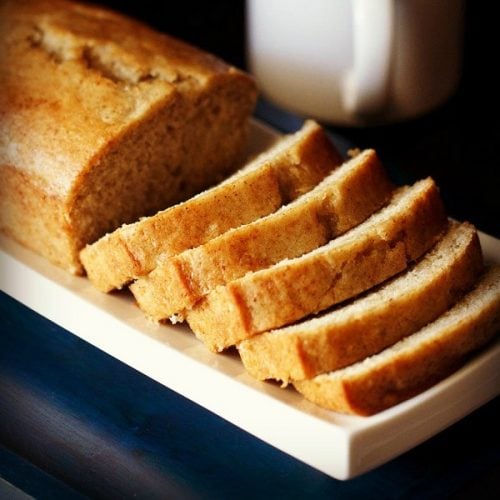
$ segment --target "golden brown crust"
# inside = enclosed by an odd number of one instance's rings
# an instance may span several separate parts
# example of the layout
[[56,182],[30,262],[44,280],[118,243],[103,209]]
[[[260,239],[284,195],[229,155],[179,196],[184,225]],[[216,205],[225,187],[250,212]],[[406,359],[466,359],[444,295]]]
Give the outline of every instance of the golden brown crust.
[[[252,111],[256,95],[255,86],[249,77],[213,57],[170,37],[156,33],[140,23],[100,8],[59,0],[8,0],[1,4],[2,32],[0,47],[2,66],[0,73],[0,181],[13,174],[11,167],[22,173],[44,195],[60,201],[56,211],[63,214],[66,226],[55,229],[65,232],[66,243],[56,246],[52,244],[60,236],[54,231],[48,238],[52,240],[44,245],[43,236],[35,231],[23,238],[23,242],[56,262],[74,270],[81,269],[74,247],[78,249],[121,224],[158,210],[201,189],[234,166],[244,144],[247,118]],[[0,227],[11,233],[17,232],[2,216]],[[28,220],[38,214],[27,211],[18,217]],[[12,207],[23,208],[14,198],[5,202]],[[5,196],[17,195],[8,191]],[[192,148],[194,140],[199,148]]]
[[[316,313],[362,292],[405,269],[410,262],[417,258],[435,242],[446,225],[446,216],[437,188],[432,180],[428,179],[417,183],[414,187],[396,195],[396,201],[361,225],[323,247],[298,258],[282,262],[267,269],[255,272],[217,288],[200,301],[187,315],[188,322],[195,333],[211,350],[219,351],[255,334],[293,322],[310,314]],[[240,318],[250,318],[243,323]]]
[[294,383],[295,387],[308,399],[321,406],[337,411],[362,415],[372,415],[412,397],[437,383],[462,365],[469,354],[483,346],[498,333],[500,326],[500,267],[489,271],[479,282],[478,286],[454,307],[434,322],[395,346],[391,351],[387,350],[367,360],[330,374],[320,375],[312,379]]
[[217,286],[225,284],[250,272],[265,268],[282,260],[299,256],[327,243],[330,239],[339,235],[363,221],[386,202],[390,195],[392,187],[374,151],[368,150],[336,170],[314,189],[276,213],[225,233],[203,245],[161,261],[151,273],[133,284],[131,288],[140,307],[147,315],[156,320],[164,319],[176,314],[185,315],[185,311]]
[[[78,272],[80,267],[74,262],[78,255],[78,250],[73,244],[64,215],[61,200],[55,196],[47,194],[32,177],[13,167],[7,165],[0,167],[0,219],[5,233],[22,244],[49,258],[52,262],[73,272]],[[39,238],[32,238],[32,234],[38,234]],[[32,214],[38,215],[34,218]]]
[[455,301],[473,285],[482,267],[482,255],[478,237],[474,227],[468,224],[452,224],[447,234],[442,239],[412,270],[386,284],[380,289],[344,307],[338,308],[320,318],[294,325],[289,328],[262,333],[240,343],[238,349],[245,367],[250,374],[259,379],[273,378],[284,381],[307,379],[319,374],[341,368],[378,352],[427,324],[453,305]]
[[[276,147],[266,152],[263,160],[257,159],[226,181],[189,200],[136,223],[119,229],[84,249],[81,255],[82,261],[93,284],[102,291],[118,288],[155,268],[158,257],[166,258],[193,247],[200,245],[230,229],[250,222],[275,211],[300,193],[309,191],[341,162],[341,157],[327,138],[322,128],[314,122],[307,122],[300,132],[283,139]],[[119,252],[120,262],[115,260]],[[119,247],[125,247],[125,252]]]

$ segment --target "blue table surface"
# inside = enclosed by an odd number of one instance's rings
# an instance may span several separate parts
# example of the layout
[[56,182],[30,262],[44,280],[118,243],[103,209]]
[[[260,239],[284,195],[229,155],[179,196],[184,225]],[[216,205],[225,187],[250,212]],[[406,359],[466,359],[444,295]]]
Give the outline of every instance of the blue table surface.
[[78,498],[85,496],[96,498],[260,498],[467,498],[499,492],[500,444],[497,431],[500,403],[498,398],[428,441],[377,469],[349,481],[337,481],[279,451],[141,374],[61,328],[2,293],[0,297],[0,477],[10,485],[38,498]]

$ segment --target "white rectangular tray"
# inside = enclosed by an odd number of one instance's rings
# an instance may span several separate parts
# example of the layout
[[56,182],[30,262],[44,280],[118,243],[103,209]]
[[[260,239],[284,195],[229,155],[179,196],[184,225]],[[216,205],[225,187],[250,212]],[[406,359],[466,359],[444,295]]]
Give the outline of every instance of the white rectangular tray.
[[[192,400],[232,423],[298,459],[338,479],[348,479],[384,463],[429,438],[496,396],[500,391],[500,342],[496,343],[457,372],[429,390],[397,406],[372,417],[352,417],[324,410],[306,401],[291,388],[281,389],[275,384],[258,382],[250,377],[235,354],[212,354],[197,340],[187,327],[152,324],[146,320],[127,293],[105,295],[95,290],[87,279],[72,276],[4,237],[0,237],[0,289],[37,312],[90,343],[162,384]],[[500,241],[488,235],[480,234],[486,261],[500,263]],[[253,134],[253,149],[259,149],[271,140],[274,135],[266,128],[254,123]]]

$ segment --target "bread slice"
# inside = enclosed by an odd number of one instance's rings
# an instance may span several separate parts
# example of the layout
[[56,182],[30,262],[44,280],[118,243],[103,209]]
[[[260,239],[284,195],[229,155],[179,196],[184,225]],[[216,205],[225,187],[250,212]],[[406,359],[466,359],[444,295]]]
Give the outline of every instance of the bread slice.
[[295,259],[285,260],[266,269],[252,273],[215,289],[206,296],[187,313],[187,320],[196,335],[213,351],[220,351],[258,333],[285,325],[352,297],[376,285],[406,268],[410,262],[418,258],[435,243],[448,222],[437,187],[432,179],[425,179],[410,187],[399,189],[393,197],[390,204],[358,226],[324,246]]
[[476,230],[471,224],[450,223],[450,228],[440,241],[411,269],[363,297],[323,315],[291,326],[257,335],[240,343],[238,349],[245,367],[250,374],[259,379],[273,378],[284,381],[305,379],[349,365],[384,349],[429,323],[453,305],[459,297],[472,287],[482,268],[482,253]]
[[434,385],[462,365],[470,354],[490,341],[500,330],[500,266],[491,269],[481,277],[476,287],[452,308],[436,320],[412,335],[374,356],[342,369],[307,380],[294,383],[295,387],[308,399],[323,407],[342,412],[363,415],[374,414],[408,399]]
[[122,287],[133,279],[148,273],[155,267],[157,258],[160,254],[173,255],[204,243],[230,229],[252,221],[275,211],[282,205],[311,189],[343,161],[321,127],[313,121],[307,121],[298,133],[286,136],[235,174],[216,186],[188,200],[135,223],[120,228],[88,246],[81,253],[81,259],[91,281],[99,290],[106,291]]
[[360,223],[383,205],[391,195],[392,186],[374,150],[367,150],[348,161],[341,167],[335,170],[314,189],[270,215],[229,231],[202,245],[161,261],[150,274],[138,280],[130,287],[140,307],[147,315],[156,320],[167,318],[175,314],[177,319],[184,317],[186,310],[191,308],[198,300],[216,287],[241,277],[248,272],[265,268],[282,260],[299,256],[327,243],[331,239],[343,233]]
[[211,55],[171,37],[154,31],[141,23],[106,9],[78,2],[61,0],[1,0],[0,10],[0,229],[23,244],[71,272],[83,273],[79,257],[81,248],[120,226],[185,199],[234,172],[241,160],[247,137],[247,125],[257,97],[256,85],[251,77]]

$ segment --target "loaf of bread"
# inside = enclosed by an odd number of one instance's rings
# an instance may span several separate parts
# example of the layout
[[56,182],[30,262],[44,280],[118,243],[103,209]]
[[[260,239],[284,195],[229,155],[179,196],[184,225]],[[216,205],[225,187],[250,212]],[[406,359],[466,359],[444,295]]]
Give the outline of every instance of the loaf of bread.
[[447,220],[437,187],[431,179],[425,179],[410,187],[399,189],[393,197],[390,204],[358,226],[327,244],[300,257],[283,261],[268,268],[247,275],[215,289],[187,312],[187,321],[194,332],[212,351],[220,351],[258,333],[286,325],[348,299],[376,285],[403,270],[435,243],[446,226]]
[[74,274],[85,270],[96,288],[106,292],[130,284],[140,306],[154,319],[186,319],[196,335],[214,352],[236,345],[247,370],[257,378],[290,381],[306,398],[328,409],[369,416],[421,392],[447,375],[496,334],[500,326],[500,267],[481,275],[482,257],[475,228],[468,224],[449,223],[435,183],[430,178],[394,191],[374,151],[368,150],[345,163],[319,125],[309,120],[299,132],[281,139],[267,151],[240,168],[248,124],[257,97],[253,79],[215,57],[121,15],[94,6],[61,0],[2,0],[0,10],[0,230]]
[[158,320],[174,316],[178,320],[183,318],[187,310],[216,287],[237,279],[249,272],[265,268],[284,259],[297,257],[327,243],[331,239],[338,236],[360,223],[383,205],[390,197],[392,186],[374,150],[367,150],[336,169],[314,189],[271,215],[229,231],[203,245],[162,260],[150,274],[138,280],[130,287],[141,309],[151,318]]
[[451,223],[449,229],[440,241],[408,271],[361,298],[318,317],[280,329],[260,334],[240,343],[238,349],[245,367],[250,374],[259,379],[275,378],[287,383],[291,380],[302,380],[349,365],[375,354],[429,323],[447,310],[467,291],[471,288],[482,270],[483,260],[476,229],[470,224]]
[[283,205],[311,189],[343,161],[341,157],[321,127],[313,121],[307,121],[299,131],[283,138],[225,181],[186,201],[132,224],[123,226],[82,250],[81,258],[88,276],[95,286],[103,291],[119,288],[136,278],[153,270],[160,255],[165,258],[202,244],[232,228],[245,224],[273,212]]
[[188,197],[220,179],[237,166],[246,140],[247,120],[253,110],[256,98],[256,87],[250,77],[216,58],[169,36],[157,33],[138,22],[101,8],[62,0],[3,0],[0,6],[0,228],[25,245],[72,272],[81,272],[79,253],[81,248],[124,223],[128,223]]
[[446,313],[414,334],[404,339],[380,353],[345,368],[295,383],[295,387],[308,399],[323,407],[342,412],[363,415],[372,415],[403,401],[425,390],[438,382],[462,365],[473,351],[483,346],[494,337],[500,328],[500,267],[493,267],[478,282],[475,288]]

